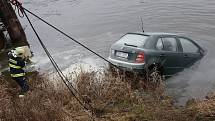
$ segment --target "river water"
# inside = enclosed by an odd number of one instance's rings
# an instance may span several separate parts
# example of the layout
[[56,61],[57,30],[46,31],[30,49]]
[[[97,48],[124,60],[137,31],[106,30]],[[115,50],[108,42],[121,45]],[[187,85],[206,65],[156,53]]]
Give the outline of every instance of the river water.
[[[23,1],[23,5],[30,10],[61,29],[87,46],[100,54],[104,57],[108,58],[109,49],[112,44],[124,34],[128,32],[136,32],[141,31],[141,23],[140,18],[142,17],[144,25],[144,30],[148,32],[162,32],[179,33],[189,37],[197,41],[204,48],[208,50],[207,54],[203,59],[190,69],[187,69],[178,75],[167,80],[167,92],[175,97],[180,104],[193,97],[196,98],[201,98],[211,91],[215,89],[215,37],[215,0],[134,0],[27,0]],[[90,63],[92,66],[103,65],[105,62],[70,40],[64,37],[47,26],[34,17],[30,16],[33,23],[47,46],[61,68],[67,68],[77,62]],[[52,67],[39,44],[29,25],[25,19],[20,20],[25,28],[26,33],[36,57],[38,61],[38,64],[41,69],[51,69]]]

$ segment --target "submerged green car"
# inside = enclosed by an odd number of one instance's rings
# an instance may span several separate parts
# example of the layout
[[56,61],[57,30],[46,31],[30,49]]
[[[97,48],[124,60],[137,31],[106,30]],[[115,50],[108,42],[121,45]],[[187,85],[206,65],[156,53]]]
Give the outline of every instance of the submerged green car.
[[156,67],[160,74],[165,75],[172,75],[178,72],[183,70],[183,69],[192,65],[201,58],[205,55],[205,51],[194,41],[189,38],[175,34],[165,33],[147,33],[128,33],[123,36],[111,46],[110,54],[108,59],[111,63],[110,65],[111,67],[115,66],[119,69],[128,71],[132,71],[142,73],[146,73],[146,71],[152,72],[155,67]]

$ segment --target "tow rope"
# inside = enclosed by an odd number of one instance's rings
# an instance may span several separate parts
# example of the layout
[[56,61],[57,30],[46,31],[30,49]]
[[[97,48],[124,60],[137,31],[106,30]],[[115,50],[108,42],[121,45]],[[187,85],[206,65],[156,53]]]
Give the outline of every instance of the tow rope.
[[[70,36],[71,35],[66,34],[66,33],[59,29],[55,26],[52,24],[51,24],[45,20],[40,17],[29,10],[23,7],[21,3],[16,0],[11,0],[14,2],[10,2],[14,5],[17,6],[18,9],[20,9],[21,13],[25,15],[27,17],[24,13],[26,11],[43,22],[54,29],[68,38],[72,40],[76,43],[80,45],[86,49],[99,57],[105,61],[109,63],[111,63],[110,61],[105,58],[94,51],[78,41]],[[17,1],[17,3],[15,2],[13,1]]]
[[[34,27],[31,21],[26,13],[27,12],[34,16],[51,27],[65,36],[72,40],[86,49],[99,57],[109,63],[112,63],[106,59],[83,44],[79,42],[78,41],[67,34],[53,25],[43,19],[29,10],[23,7],[21,3],[19,1],[15,0],[10,0],[11,4],[15,5],[21,13],[18,14],[22,16],[21,17],[27,16],[26,17],[30,25],[41,45],[48,57],[58,74],[63,82],[66,86],[70,92],[84,109],[90,111],[92,115],[91,119],[96,120],[93,117],[93,115],[96,115],[97,109],[96,109],[84,99],[84,98],[72,84],[66,76],[65,76],[52,56],[49,51],[44,44]],[[117,67],[114,65],[113,65],[113,66]]]

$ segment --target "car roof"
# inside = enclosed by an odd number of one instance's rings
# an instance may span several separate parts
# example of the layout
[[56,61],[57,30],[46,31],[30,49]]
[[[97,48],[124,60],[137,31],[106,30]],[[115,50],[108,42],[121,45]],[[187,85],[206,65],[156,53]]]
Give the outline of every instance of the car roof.
[[141,32],[143,33],[126,33],[129,34],[136,34],[141,35],[152,36],[156,36],[167,35],[174,36],[178,35],[179,36],[178,34],[172,33],[158,32],[143,32],[145,33]]

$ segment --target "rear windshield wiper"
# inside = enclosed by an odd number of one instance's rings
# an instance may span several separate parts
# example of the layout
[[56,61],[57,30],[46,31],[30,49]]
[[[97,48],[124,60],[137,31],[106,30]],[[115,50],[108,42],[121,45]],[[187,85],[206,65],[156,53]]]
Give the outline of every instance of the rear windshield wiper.
[[125,43],[123,44],[126,46],[138,47],[138,46]]

